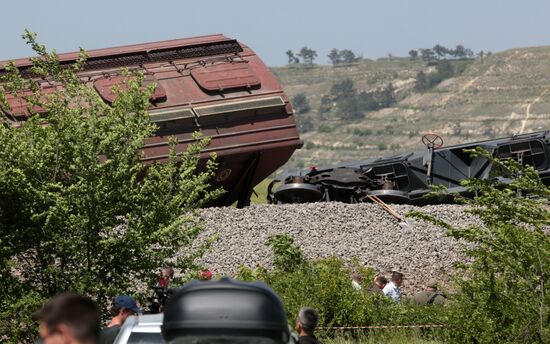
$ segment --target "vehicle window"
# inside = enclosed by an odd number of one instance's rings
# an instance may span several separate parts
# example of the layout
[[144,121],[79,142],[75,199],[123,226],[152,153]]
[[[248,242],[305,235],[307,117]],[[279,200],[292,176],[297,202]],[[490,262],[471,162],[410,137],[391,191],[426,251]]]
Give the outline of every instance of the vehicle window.
[[163,343],[163,339],[162,338],[161,333],[145,333],[133,332],[130,336],[127,343],[130,344],[130,343],[135,344],[156,344]]

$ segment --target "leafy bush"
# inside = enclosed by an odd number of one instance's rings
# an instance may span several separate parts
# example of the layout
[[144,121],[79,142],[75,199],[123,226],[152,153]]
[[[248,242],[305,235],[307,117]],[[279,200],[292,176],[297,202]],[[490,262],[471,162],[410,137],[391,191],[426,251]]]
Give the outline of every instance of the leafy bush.
[[497,174],[510,178],[510,184],[498,184],[490,180],[468,180],[462,183],[471,193],[479,195],[472,201],[466,201],[471,207],[470,212],[481,220],[481,224],[464,228],[456,227],[420,213],[410,214],[434,222],[448,229],[449,235],[472,244],[466,252],[471,257],[471,263],[463,266],[456,280],[459,288],[449,322],[455,328],[454,335],[456,341],[472,343],[520,342],[525,343],[550,343],[550,294],[547,289],[550,278],[550,236],[543,230],[550,225],[550,188],[542,183],[536,171],[531,166],[522,166],[514,160],[495,160],[492,155],[479,148],[468,152],[475,156],[483,156],[491,161]]
[[296,110],[298,114],[303,114],[309,112],[311,108],[309,102],[309,101],[304,93],[297,93],[292,99],[292,104]]
[[[261,280],[269,284],[282,299],[285,305],[289,322],[294,319],[300,308],[306,306],[317,308],[321,315],[321,326],[345,326],[427,324],[444,319],[445,309],[437,307],[429,308],[416,306],[405,302],[401,305],[396,305],[389,299],[379,294],[370,293],[366,292],[374,276],[374,270],[362,266],[355,260],[348,264],[338,257],[331,257],[314,261],[305,259],[299,248],[294,243],[293,238],[287,235],[277,235],[269,238],[267,244],[273,247],[275,269],[270,271],[263,267],[253,270],[246,267],[241,267],[238,278],[249,281]],[[357,272],[364,277],[363,291],[355,290],[351,283],[350,272]]]
[[32,75],[61,87],[56,92],[43,97],[34,80],[23,77],[12,63],[1,77],[3,89],[0,93],[3,106],[8,107],[4,92],[24,98],[28,102],[30,111],[38,106],[46,110],[46,115],[34,114],[18,128],[0,123],[0,288],[5,292],[1,301],[0,328],[2,341],[25,342],[19,332],[31,337],[34,331],[20,332],[30,325],[27,311],[46,298],[68,290],[90,295],[104,306],[110,297],[120,293],[137,292],[137,282],[154,280],[158,268],[168,264],[179,269],[192,268],[196,252],[189,250],[186,255],[176,258],[176,253],[188,248],[202,228],[191,211],[219,195],[221,191],[210,191],[208,183],[217,168],[212,160],[205,164],[201,173],[197,172],[199,153],[208,143],[208,139],[196,137],[198,142],[178,157],[174,151],[175,140],[171,140],[171,153],[165,164],[150,165],[145,174],[138,152],[145,139],[153,135],[155,128],[148,116],[149,100],[155,86],[143,87],[143,74],[132,74],[122,71],[127,80],[124,89],[115,90],[118,98],[108,106],[91,87],[82,82],[75,72],[83,68],[87,60],[84,51],[74,66],[62,67],[55,53],[50,53],[36,42],[34,33],[26,32],[25,37],[40,57],[33,59]]

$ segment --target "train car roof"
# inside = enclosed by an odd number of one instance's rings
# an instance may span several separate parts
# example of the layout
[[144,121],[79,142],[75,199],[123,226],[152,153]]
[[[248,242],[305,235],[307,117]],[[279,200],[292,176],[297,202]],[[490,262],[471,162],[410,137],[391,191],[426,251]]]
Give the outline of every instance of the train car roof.
[[[237,42],[229,38],[222,34],[213,34],[188,38],[168,40],[138,44],[127,45],[115,47],[87,50],[88,61],[92,61],[97,59],[140,54],[148,54],[152,52],[179,48],[197,45],[202,45],[211,43],[232,42]],[[8,63],[13,61],[18,68],[24,69],[33,65],[29,58],[23,58],[19,59],[0,61],[0,73]],[[79,57],[79,52],[71,52],[67,53],[58,54],[58,58],[62,64],[67,64],[76,61]]]

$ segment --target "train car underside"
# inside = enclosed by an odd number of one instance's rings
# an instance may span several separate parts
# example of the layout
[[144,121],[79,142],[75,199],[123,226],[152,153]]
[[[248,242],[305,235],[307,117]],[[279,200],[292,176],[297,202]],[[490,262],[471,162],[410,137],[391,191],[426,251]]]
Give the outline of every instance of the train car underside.
[[[472,157],[463,150],[480,147],[501,159],[514,159],[524,165],[530,165],[536,169],[545,185],[550,185],[550,131],[545,131],[442,148],[442,139],[434,135],[425,136],[422,141],[427,145],[425,150],[388,157],[364,160],[341,164],[330,168],[313,168],[305,173],[286,177],[283,184],[274,190],[270,185],[269,200],[273,203],[298,203],[335,201],[349,203],[370,202],[373,195],[387,203],[422,205],[433,203],[448,203],[453,201],[452,194],[459,194],[465,197],[471,197],[460,183],[466,179],[494,179],[504,183],[508,181],[493,168],[491,161],[484,157]],[[434,199],[426,196],[432,190],[432,186],[445,186],[447,197]]]

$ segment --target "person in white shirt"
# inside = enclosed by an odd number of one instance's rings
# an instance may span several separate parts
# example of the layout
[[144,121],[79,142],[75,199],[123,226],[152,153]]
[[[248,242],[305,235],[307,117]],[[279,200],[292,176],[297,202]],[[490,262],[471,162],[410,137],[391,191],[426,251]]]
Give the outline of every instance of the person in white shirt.
[[399,272],[395,271],[393,271],[392,276],[390,281],[383,289],[383,294],[386,296],[390,297],[395,303],[399,303],[400,301],[400,287],[402,283],[403,279],[403,274]]
[[363,289],[362,288],[361,284],[363,280],[362,276],[359,274],[354,272],[351,275],[352,282],[351,282],[354,289],[359,291]]

